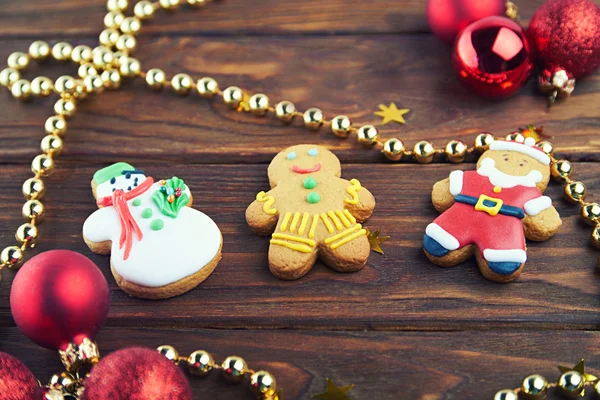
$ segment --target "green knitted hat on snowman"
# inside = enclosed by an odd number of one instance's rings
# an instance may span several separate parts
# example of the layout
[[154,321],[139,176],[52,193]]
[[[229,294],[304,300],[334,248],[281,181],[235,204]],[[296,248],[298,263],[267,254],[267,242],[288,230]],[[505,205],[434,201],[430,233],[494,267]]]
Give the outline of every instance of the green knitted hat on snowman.
[[136,169],[131,165],[127,163],[123,162],[118,162],[99,170],[94,174],[93,179],[95,183],[99,185],[108,181],[112,179],[123,175],[123,171],[135,171]]

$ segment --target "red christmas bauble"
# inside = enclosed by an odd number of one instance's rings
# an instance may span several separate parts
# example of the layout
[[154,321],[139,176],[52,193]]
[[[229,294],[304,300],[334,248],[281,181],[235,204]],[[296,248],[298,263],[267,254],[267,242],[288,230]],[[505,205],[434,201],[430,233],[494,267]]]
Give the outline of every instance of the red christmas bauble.
[[459,79],[464,86],[480,96],[492,99],[502,99],[513,95],[520,89],[530,76],[534,66],[531,46],[524,30],[515,22],[507,18],[494,16],[485,18],[471,24],[460,33],[456,40],[453,52],[453,63]]
[[12,315],[18,327],[30,340],[46,348],[65,350],[70,342],[78,344],[86,337],[92,340],[103,324],[107,316],[109,308],[109,290],[106,280],[96,265],[86,257],[76,252],[65,250],[54,250],[42,253],[32,258],[23,265],[13,281],[10,297]]
[[8,354],[0,352],[0,398],[4,400],[37,400],[42,398],[42,391],[36,379],[30,370],[22,363],[19,360]]
[[435,36],[448,45],[452,45],[458,33],[471,23],[489,16],[499,16],[504,14],[506,10],[505,0],[427,0],[427,18],[430,27]]
[[177,365],[156,351],[144,348],[132,347],[116,351],[104,357],[100,361],[91,371],[85,382],[85,390],[80,400],[162,400],[166,399],[175,400],[192,400],[192,391],[188,381],[183,373]]

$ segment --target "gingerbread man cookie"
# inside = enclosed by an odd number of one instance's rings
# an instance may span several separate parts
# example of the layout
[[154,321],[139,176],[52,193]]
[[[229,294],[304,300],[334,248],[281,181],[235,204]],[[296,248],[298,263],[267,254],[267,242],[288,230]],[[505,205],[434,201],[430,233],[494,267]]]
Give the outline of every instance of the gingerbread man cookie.
[[191,192],[182,180],[176,177],[156,182],[141,171],[126,163],[120,162],[95,172],[92,182],[92,191],[99,207],[83,224],[83,238],[93,252],[100,254],[111,254],[111,270],[119,286],[130,295],[143,298],[158,299],[173,297],[191,290],[208,277],[221,259],[222,235],[216,224],[206,215],[190,207],[192,202]]
[[307,274],[318,258],[330,267],[341,272],[359,271],[366,263],[371,249],[365,231],[360,223],[370,217],[375,206],[375,198],[355,178],[349,181],[341,178],[341,166],[337,157],[327,149],[314,145],[296,145],[288,148],[276,155],[268,167],[268,175],[271,187],[271,191],[258,193],[256,200],[246,209],[246,221],[258,235],[272,235],[268,257],[271,272],[279,278],[289,280],[297,279]]
[[527,259],[525,238],[535,241],[547,240],[556,233],[561,224],[561,220],[549,197],[542,195],[550,179],[550,157],[537,147],[533,138],[528,138],[524,143],[512,141],[494,141],[479,160],[476,171],[453,171],[448,178],[435,184],[432,195],[434,207],[443,214],[427,226],[423,245],[426,255],[434,264],[445,267],[455,266],[475,254],[480,271],[489,280],[500,282],[510,282],[519,275]]

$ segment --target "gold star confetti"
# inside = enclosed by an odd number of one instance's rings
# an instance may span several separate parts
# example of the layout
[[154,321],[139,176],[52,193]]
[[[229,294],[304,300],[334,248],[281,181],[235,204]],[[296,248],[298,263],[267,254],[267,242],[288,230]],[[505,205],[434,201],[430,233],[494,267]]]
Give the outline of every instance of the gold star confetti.
[[562,374],[566,373],[564,372],[575,371],[582,375],[585,381],[588,382],[594,382],[598,380],[599,379],[595,376],[587,373],[585,373],[585,363],[583,358],[577,365],[571,368],[559,365],[558,368]]
[[339,387],[332,382],[329,378],[326,378],[326,392],[312,396],[313,399],[326,400],[350,400],[347,394],[355,385],[351,385],[343,387]]
[[390,122],[397,122],[401,124],[405,124],[406,122],[404,119],[403,115],[411,111],[409,109],[398,109],[395,103],[393,102],[388,106],[383,105],[385,104],[380,104],[379,107],[380,111],[375,112],[374,114],[383,118],[382,125],[384,125]]
[[371,250],[376,252],[380,254],[384,254],[384,253],[381,247],[381,244],[386,241],[391,237],[389,236],[379,236],[381,231],[377,231],[371,232],[367,229],[367,236],[370,244]]

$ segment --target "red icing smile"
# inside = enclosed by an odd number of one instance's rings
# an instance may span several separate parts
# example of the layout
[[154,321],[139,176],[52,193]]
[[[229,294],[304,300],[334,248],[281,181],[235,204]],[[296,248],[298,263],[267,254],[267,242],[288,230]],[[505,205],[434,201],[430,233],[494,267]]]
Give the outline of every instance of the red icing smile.
[[304,174],[316,172],[320,170],[321,169],[321,165],[322,164],[318,163],[313,166],[313,167],[305,169],[298,166],[297,165],[293,165],[292,168],[293,171],[300,174]]

